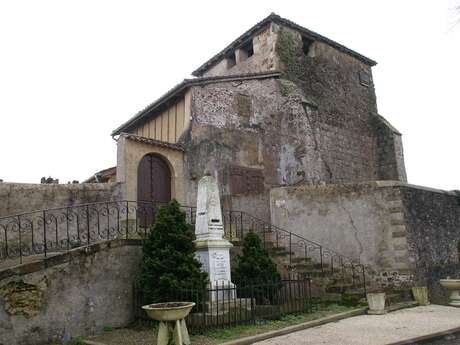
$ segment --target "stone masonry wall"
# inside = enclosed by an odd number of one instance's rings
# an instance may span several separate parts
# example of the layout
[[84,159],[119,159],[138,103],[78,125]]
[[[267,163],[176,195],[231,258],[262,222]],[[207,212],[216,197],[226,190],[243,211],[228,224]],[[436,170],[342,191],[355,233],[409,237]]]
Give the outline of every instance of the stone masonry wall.
[[[263,211],[268,201],[268,191],[271,187],[302,184],[346,183],[379,180],[406,180],[400,133],[377,113],[371,68],[358,60],[321,42],[314,42],[307,55],[302,49],[302,36],[298,32],[272,23],[263,33],[270,42],[274,41],[274,60],[281,73],[281,78],[276,78],[214,83],[192,88],[192,128],[185,141],[186,149],[185,165],[192,179],[188,194],[189,202],[195,199],[196,182],[205,170],[218,171],[225,207],[234,208],[235,198],[231,194],[226,172],[230,165],[261,169],[264,177],[264,191],[259,191],[257,199],[265,201],[255,204],[257,215],[266,218],[269,214]],[[257,54],[257,48],[251,59],[262,61],[263,54]],[[258,72],[248,65],[240,64],[249,68],[239,72]],[[368,77],[368,84],[363,86],[362,73]],[[223,70],[215,74],[229,74]]]
[[394,128],[381,116],[374,116],[377,141],[376,147],[378,160],[377,163],[378,174],[381,179],[396,179],[407,183],[401,134]]
[[215,76],[232,75],[246,73],[264,72],[276,70],[278,66],[278,59],[275,51],[275,47],[277,36],[274,30],[274,25],[269,24],[253,37],[253,47],[254,55],[247,58],[244,55],[238,48],[235,53],[235,65],[230,67],[229,67],[227,59],[223,59],[203,74],[204,77]]
[[[379,162],[376,155],[377,136],[372,119],[367,113],[363,120],[357,114],[349,114],[349,119],[335,122],[339,115],[326,115],[321,106],[316,106],[296,83],[285,79],[270,78],[266,79],[216,83],[192,88],[192,124],[190,133],[184,142],[186,147],[185,166],[192,180],[188,187],[187,202],[192,203],[195,199],[196,182],[203,174],[205,170],[218,171],[224,207],[236,209],[235,199],[231,194],[226,173],[229,166],[235,165],[263,170],[265,190],[256,198],[262,202],[254,204],[255,215],[265,219],[269,218],[268,211],[268,190],[273,187],[286,185],[355,182],[379,179],[378,166]],[[385,178],[394,178],[397,173],[388,173]]]
[[0,183],[0,217],[38,210],[60,207],[70,206],[80,204],[121,199],[121,193],[120,184],[115,183],[73,184],[34,184],[12,183]]
[[48,258],[44,261],[28,263],[14,268],[0,270],[0,345],[46,345],[52,343],[66,343],[72,338],[89,335],[102,330],[105,326],[112,327],[122,327],[128,325],[133,319],[133,282],[137,275],[141,257],[141,248],[138,242],[133,240],[116,240],[93,245]]
[[[376,121],[377,115],[376,99],[371,68],[358,60],[327,45],[317,41],[312,44],[307,55],[302,49],[302,37],[298,32],[284,27],[277,27],[277,51],[280,61],[279,66],[284,78],[292,82],[302,90],[307,117],[315,137],[318,152],[328,173],[326,182],[331,183],[386,179],[395,180],[405,180],[404,164],[400,164],[399,169],[390,170],[382,167],[379,148],[382,141],[388,141],[387,145],[392,145],[394,140],[398,140],[388,128],[389,124],[385,121]],[[394,147],[392,151],[388,150],[387,156],[398,155]],[[362,81],[363,75],[368,79],[367,86]]]
[[411,245],[411,253],[417,261],[419,268],[431,265],[440,265],[454,262],[458,262],[458,246],[460,243],[460,198],[454,193],[431,189],[402,188],[402,194],[405,207],[406,220],[408,231],[408,235]]
[[342,254],[360,259],[363,263],[371,266],[380,274],[379,279],[383,284],[410,283],[429,286],[432,301],[439,303],[447,303],[446,295],[439,287],[439,279],[442,275],[460,278],[460,200],[458,194],[392,181],[378,181],[370,183],[318,186],[303,186],[275,188],[270,193],[271,215],[273,224],[331,248]]
[[399,184],[384,182],[318,186],[303,186],[276,188],[272,190],[270,196],[272,223],[275,225],[330,248],[343,255],[358,259],[364,264],[370,266],[380,274],[384,283],[388,283],[387,278],[397,276],[397,279],[409,279],[411,268],[411,264],[408,259],[408,254],[403,215],[403,210]]
[[430,286],[430,297],[433,303],[447,303],[446,293],[439,287],[439,279],[449,276],[453,278],[460,278],[460,267],[459,263],[460,247],[460,198],[456,193],[424,188],[410,188],[404,187],[401,192],[405,208],[405,218],[410,256],[416,264],[416,277],[418,284]]

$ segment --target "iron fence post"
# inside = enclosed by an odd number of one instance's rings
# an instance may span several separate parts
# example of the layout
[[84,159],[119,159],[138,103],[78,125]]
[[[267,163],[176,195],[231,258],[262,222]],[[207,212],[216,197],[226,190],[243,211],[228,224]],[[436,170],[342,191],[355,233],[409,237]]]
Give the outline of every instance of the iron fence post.
[[[229,239],[231,242],[233,239],[232,222],[232,210],[230,210],[229,213],[229,223],[227,227],[227,229],[228,227],[230,232]],[[224,226],[225,228],[225,223]]]
[[130,202],[126,201],[126,226],[125,224],[126,228],[126,239],[130,238],[129,237],[129,228],[128,230],[129,224],[128,225],[129,221],[129,203]]
[[364,298],[366,298],[367,292],[366,284],[365,269],[364,265],[362,265],[362,270],[363,284]]
[[354,268],[354,264],[352,261],[351,265],[352,275],[351,274],[352,280],[352,284],[354,287],[355,283],[355,277]]
[[320,264],[321,272],[324,273],[323,260],[323,251],[322,246],[318,247],[320,248]]
[[5,244],[5,259],[9,258],[8,257],[8,238],[7,229],[5,226],[4,230]]
[[21,225],[20,216],[18,216],[18,226],[19,242],[19,246],[20,260],[21,265],[22,263],[22,240],[21,229]]
[[264,223],[263,226],[263,248],[266,249],[266,239],[265,230],[266,228]]
[[71,250],[70,249],[70,243],[69,226],[69,208],[66,208],[66,228],[67,244],[67,251]]
[[44,256],[47,257],[47,246],[46,229],[46,211],[43,211],[43,227],[44,245]]
[[241,242],[244,238],[243,220],[243,213],[241,210],[240,215],[240,222],[241,238],[240,240]]
[[107,240],[109,240],[110,236],[110,220],[109,209],[109,205],[110,204],[106,203],[107,220]]
[[255,285],[251,284],[251,320],[254,325],[255,323],[255,297],[256,299],[254,292],[254,286]]
[[89,246],[90,242],[90,226],[89,211],[89,207],[87,204],[86,208],[86,212],[87,226],[87,243]]

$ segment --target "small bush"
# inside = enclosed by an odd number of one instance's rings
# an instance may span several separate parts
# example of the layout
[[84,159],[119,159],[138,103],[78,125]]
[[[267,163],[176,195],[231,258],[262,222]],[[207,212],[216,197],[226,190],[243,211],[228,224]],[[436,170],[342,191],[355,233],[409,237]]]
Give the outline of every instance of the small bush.
[[251,285],[251,291],[243,289],[243,294],[247,295],[251,293],[255,295],[259,303],[273,302],[273,300],[276,296],[278,291],[281,287],[281,277],[277,270],[276,265],[270,257],[267,251],[263,248],[262,243],[258,235],[251,231],[245,237],[242,244],[242,255],[238,255],[235,261],[232,274],[232,279],[235,284],[240,287]]
[[174,200],[168,204],[161,207],[157,210],[155,224],[144,241],[142,249],[143,253],[141,272],[139,283],[146,303],[151,303],[171,301],[177,299],[180,291],[192,288],[201,288],[207,284],[207,273],[201,271],[201,265],[195,257],[195,236],[192,225],[187,224],[185,212],[181,211],[178,202]]

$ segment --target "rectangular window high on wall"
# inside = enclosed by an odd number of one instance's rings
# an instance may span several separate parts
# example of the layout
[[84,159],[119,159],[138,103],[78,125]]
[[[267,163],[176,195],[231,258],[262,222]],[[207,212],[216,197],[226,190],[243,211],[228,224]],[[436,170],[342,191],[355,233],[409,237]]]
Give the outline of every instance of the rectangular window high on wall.
[[227,65],[227,69],[229,69],[236,65],[236,58],[234,50],[233,52],[226,57]]
[[302,36],[302,49],[305,55],[308,56],[309,56],[310,51],[313,43],[314,41],[311,39],[304,36]]
[[253,40],[251,39],[244,45],[240,48],[245,52],[246,58],[252,57],[250,56],[254,55],[253,42]]

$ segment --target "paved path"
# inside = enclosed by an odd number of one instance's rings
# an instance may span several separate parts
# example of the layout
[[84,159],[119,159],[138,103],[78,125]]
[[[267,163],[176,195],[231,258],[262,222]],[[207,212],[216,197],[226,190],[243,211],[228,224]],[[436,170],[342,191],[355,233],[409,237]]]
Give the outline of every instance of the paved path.
[[366,315],[354,317],[297,332],[256,343],[259,345],[314,345],[326,344],[331,345],[384,345],[421,336],[444,331],[458,327],[460,327],[460,308],[435,305],[421,306],[402,310],[382,315]]

